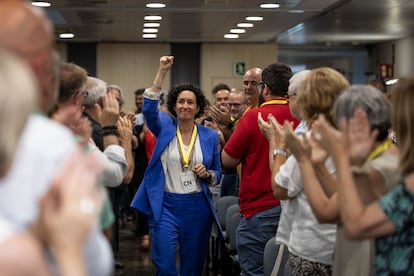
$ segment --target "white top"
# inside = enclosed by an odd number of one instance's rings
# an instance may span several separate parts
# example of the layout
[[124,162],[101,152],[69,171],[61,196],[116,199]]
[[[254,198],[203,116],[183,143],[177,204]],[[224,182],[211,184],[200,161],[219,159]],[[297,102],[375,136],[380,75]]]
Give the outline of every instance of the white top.
[[[283,212],[280,219],[277,234],[278,241],[285,243],[288,247],[290,252],[295,255],[311,261],[331,265],[333,264],[333,257],[336,235],[336,224],[320,224],[315,217],[306,197],[303,187],[299,166],[295,157],[292,154],[281,167],[279,173],[274,177],[279,186],[288,190],[289,202],[288,211]],[[335,171],[331,158],[328,158],[325,165],[330,174],[334,175]],[[310,132],[306,133],[309,137]]]
[[297,127],[295,129],[295,133],[299,136],[308,132],[308,129],[307,124],[305,120],[301,120]]
[[139,113],[135,115],[135,126],[143,125],[144,123],[144,117],[143,113]]
[[[297,206],[298,204],[296,198],[293,198],[289,200],[281,200],[281,204],[282,209],[281,214],[278,225],[278,230],[276,234],[276,242],[288,246],[289,242],[289,238],[291,230],[292,220],[298,207]],[[294,163],[291,161],[294,159],[289,159],[285,162],[285,166],[280,167],[279,172],[285,177],[284,181],[289,181],[290,174],[289,172],[300,174],[298,170],[292,171]],[[302,119],[299,124],[295,129],[295,134],[299,136],[308,132],[308,128],[306,122]],[[300,177],[300,175],[294,176],[294,178]]]
[[[75,146],[75,140],[70,130],[59,124],[39,114],[33,114],[29,118],[22,135],[13,165],[7,175],[0,180],[0,216],[10,223],[17,231],[24,230],[37,219],[38,213],[38,202],[48,189],[55,174],[62,161],[71,153]],[[85,249],[85,255],[88,272],[88,275],[104,276],[110,275],[113,269],[113,260],[112,251],[107,240],[103,236],[98,224],[93,230],[87,242]]]
[[105,186],[110,187],[115,187],[119,186],[122,182],[124,178],[127,173],[127,163],[124,150],[121,146],[117,145],[110,145],[105,148],[104,152],[100,151],[92,139],[89,139],[89,148],[92,152],[95,157],[99,160],[103,167],[102,180]]
[[[0,245],[14,234],[14,230],[12,225],[0,216]],[[5,250],[7,250],[6,248]]]
[[[165,191],[173,193],[178,193],[182,194],[187,193],[181,184],[181,180],[180,175],[183,171],[181,164],[181,157],[179,152],[179,148],[177,136],[172,140],[162,154],[161,159],[166,177]],[[194,146],[193,153],[191,157],[191,162],[188,169],[190,171],[197,164],[202,163],[203,159],[199,138],[199,136],[197,135]],[[197,192],[201,192],[202,188],[200,183],[194,173],[194,176],[197,180]],[[184,145],[184,149],[188,151],[188,145]]]

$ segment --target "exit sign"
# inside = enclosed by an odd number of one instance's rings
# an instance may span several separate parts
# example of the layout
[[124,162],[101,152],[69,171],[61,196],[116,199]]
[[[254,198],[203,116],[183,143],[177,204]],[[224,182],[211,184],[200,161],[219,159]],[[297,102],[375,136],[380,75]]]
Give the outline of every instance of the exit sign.
[[237,62],[233,63],[233,75],[238,76],[243,76],[245,74],[246,70],[245,62]]

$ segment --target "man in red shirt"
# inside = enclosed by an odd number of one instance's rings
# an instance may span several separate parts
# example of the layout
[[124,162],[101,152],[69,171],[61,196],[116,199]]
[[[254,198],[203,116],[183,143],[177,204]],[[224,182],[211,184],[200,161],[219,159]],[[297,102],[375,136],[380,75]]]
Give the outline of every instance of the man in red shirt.
[[239,194],[240,198],[241,218],[237,231],[237,247],[242,275],[263,275],[263,253],[266,242],[275,235],[281,210],[279,200],[274,197],[271,186],[271,173],[269,165],[269,145],[267,140],[261,133],[257,121],[259,111],[266,120],[269,113],[273,114],[281,125],[286,120],[293,122],[295,127],[299,123],[291,114],[286,96],[292,72],[289,66],[279,63],[274,63],[265,68],[262,73],[262,82],[257,85],[259,92],[259,108],[252,109],[243,115],[229,140],[226,144],[222,153],[222,164],[226,167],[234,167],[242,163],[240,190]]

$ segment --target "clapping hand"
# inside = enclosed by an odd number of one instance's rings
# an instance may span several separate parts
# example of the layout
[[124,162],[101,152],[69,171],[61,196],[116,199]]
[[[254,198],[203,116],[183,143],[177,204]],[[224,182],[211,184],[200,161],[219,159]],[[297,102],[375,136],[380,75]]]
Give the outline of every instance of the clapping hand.
[[259,112],[258,115],[258,122],[259,128],[264,136],[268,139],[269,143],[274,140],[276,148],[280,148],[282,149],[286,147],[285,134],[282,125],[279,124],[275,117],[271,114],[269,114],[267,118],[269,122],[267,122],[263,120],[261,112]]

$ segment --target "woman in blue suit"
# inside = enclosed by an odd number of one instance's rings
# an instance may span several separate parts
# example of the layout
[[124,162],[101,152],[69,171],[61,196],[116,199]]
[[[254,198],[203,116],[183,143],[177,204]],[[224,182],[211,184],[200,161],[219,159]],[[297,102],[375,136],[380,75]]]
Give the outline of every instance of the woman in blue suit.
[[201,115],[204,109],[205,98],[200,89],[194,85],[179,85],[171,89],[168,94],[167,103],[169,114],[158,110],[158,103],[161,87],[165,77],[172,65],[174,58],[170,56],[162,56],[160,60],[160,65],[156,76],[153,85],[144,92],[143,112],[148,126],[157,139],[154,151],[143,180],[135,196],[131,206],[148,215],[152,248],[152,260],[157,269],[157,275],[177,275],[176,260],[176,250],[179,243],[180,276],[201,275],[205,258],[207,253],[212,221],[218,222],[208,185],[215,185],[221,177],[218,133],[213,130],[196,124],[195,119]]

